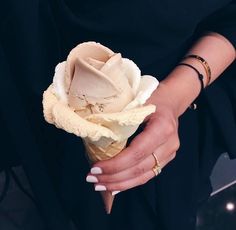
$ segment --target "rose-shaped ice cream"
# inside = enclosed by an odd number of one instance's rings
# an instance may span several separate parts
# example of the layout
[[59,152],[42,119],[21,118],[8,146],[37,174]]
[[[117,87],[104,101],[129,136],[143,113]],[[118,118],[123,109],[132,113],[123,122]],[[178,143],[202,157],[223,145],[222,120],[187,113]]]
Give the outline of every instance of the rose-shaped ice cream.
[[[73,49],[68,57],[66,65],[65,86],[65,90],[68,95],[69,106],[73,107],[76,111],[78,113],[83,116],[85,115],[97,113],[110,113],[122,111],[131,101],[136,100],[136,107],[144,102],[150,95],[157,85],[157,81],[155,78],[148,76],[143,76],[141,79],[141,74],[139,68],[130,60],[121,57],[121,54],[117,54],[105,47],[95,42],[89,42],[79,45],[74,49]],[[142,98],[136,98],[138,92],[142,94]],[[54,83],[58,77],[56,74]]]
[[[120,54],[115,54],[103,46],[92,43],[88,43],[78,46],[78,48],[72,51],[70,58],[71,61],[68,67],[71,75],[68,76],[69,82],[72,79],[69,89],[69,105],[75,108],[80,115],[100,113],[105,113],[120,112],[134,98],[135,92],[133,92],[130,84],[126,75],[122,58]],[[75,52],[76,58],[77,59],[73,60],[74,55],[73,52]],[[98,49],[95,53],[94,48]],[[75,62],[75,65],[71,64]]]
[[[143,105],[158,85],[158,81],[154,77],[146,75],[142,77],[140,71],[134,62],[128,59],[122,58],[120,53],[115,53],[106,47],[94,42],[87,42],[79,45],[72,50],[69,55],[66,62],[60,63],[56,68],[53,83],[44,93],[43,101],[44,113],[45,119],[56,126],[83,138],[87,153],[91,162],[95,162],[99,160],[104,160],[114,156],[120,152],[125,146],[128,138],[132,135],[147,116],[155,111],[155,105]],[[106,208],[110,210],[110,206]]]

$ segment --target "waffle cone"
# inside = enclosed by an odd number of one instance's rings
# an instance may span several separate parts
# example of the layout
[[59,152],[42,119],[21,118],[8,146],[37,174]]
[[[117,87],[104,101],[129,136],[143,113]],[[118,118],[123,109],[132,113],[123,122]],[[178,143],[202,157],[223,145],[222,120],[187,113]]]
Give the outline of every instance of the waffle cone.
[[[100,147],[92,143],[87,143],[85,140],[84,143],[86,150],[87,155],[91,164],[96,162],[99,161],[109,159],[113,157],[123,150],[126,144],[127,140],[120,142],[114,142],[105,148],[104,147]],[[103,191],[99,193],[101,193],[102,197],[105,207],[107,214],[110,214],[111,212],[114,199],[114,195],[109,191]]]

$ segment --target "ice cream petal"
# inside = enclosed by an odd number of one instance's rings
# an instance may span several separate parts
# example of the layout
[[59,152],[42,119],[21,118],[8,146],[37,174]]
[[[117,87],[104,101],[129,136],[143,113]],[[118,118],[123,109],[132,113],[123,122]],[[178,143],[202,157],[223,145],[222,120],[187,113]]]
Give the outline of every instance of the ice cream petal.
[[43,102],[42,100],[43,106],[43,111],[44,117],[47,122],[51,124],[54,124],[54,118],[52,113],[52,109],[54,105],[58,102],[58,97],[53,93],[53,85],[51,84],[45,92],[44,90],[43,97]]
[[65,74],[65,70],[66,62],[62,62],[57,65],[55,69],[55,73],[53,79],[53,87],[56,95],[62,102],[67,103],[67,96],[65,88],[65,80],[64,82]]
[[106,63],[99,60],[97,60],[93,58],[88,57],[90,58],[87,58],[87,60],[88,64],[89,64],[98,70],[100,70],[104,65]]
[[116,86],[121,93],[124,90],[131,90],[127,77],[124,72],[122,66],[123,68],[122,64],[123,60],[120,53],[116,54],[114,54],[105,64],[101,69],[101,72],[105,74],[107,76],[109,76],[109,78]]
[[68,133],[72,133],[83,138],[86,138],[91,141],[97,141],[101,138],[107,138],[108,142],[120,140],[112,131],[105,127],[88,121],[82,118],[71,109],[68,105],[61,102],[56,96],[53,92],[52,84],[44,93],[43,97],[44,117],[49,123],[53,124],[57,127],[62,129],[68,132]]
[[154,112],[156,107],[153,105],[149,105],[145,106],[117,113],[103,114],[95,114],[85,117],[85,119],[96,124],[98,124],[109,129],[118,137],[119,141],[125,140],[129,137],[137,130],[138,126],[142,123],[145,118],[145,117]]
[[120,91],[111,79],[106,75],[96,69],[80,58],[77,58],[77,60],[75,64],[75,70],[73,78],[71,83],[70,90],[70,94],[75,94],[79,96],[87,95],[85,96],[87,97],[98,97],[98,96],[102,98],[111,97],[116,95],[121,92]]
[[72,133],[83,138],[87,138],[92,141],[96,141],[103,137],[111,139],[115,141],[118,140],[117,136],[110,130],[107,128],[87,121],[79,116],[72,110],[67,106],[61,103],[58,103],[54,105],[52,112],[54,119],[55,125],[59,128],[61,128],[69,133]]
[[126,78],[127,77],[129,84],[132,89],[133,94],[136,95],[138,91],[139,86],[141,78],[141,72],[137,65],[131,60],[127,59],[128,58],[123,58],[122,68],[125,73]]
[[145,76],[142,76],[138,90],[138,93],[134,99],[134,100],[129,103],[123,110],[124,111],[129,110],[135,108],[144,104],[151,95],[153,92],[157,87],[159,83],[157,79],[153,77],[148,75],[143,75]]
[[86,42],[80,44],[73,49],[71,51],[68,56],[66,63],[66,69],[65,80],[66,92],[68,93],[73,76],[75,69],[75,63],[78,57],[84,59],[89,58],[87,57],[92,58],[100,61],[105,62],[114,54],[114,52],[108,48],[98,43],[94,42]]

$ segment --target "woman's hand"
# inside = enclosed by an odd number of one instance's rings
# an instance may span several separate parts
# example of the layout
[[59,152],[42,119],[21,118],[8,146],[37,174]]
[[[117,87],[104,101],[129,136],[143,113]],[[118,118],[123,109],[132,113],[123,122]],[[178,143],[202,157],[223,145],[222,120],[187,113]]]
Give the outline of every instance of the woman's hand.
[[87,181],[95,183],[95,190],[100,191],[108,190],[109,191],[123,191],[139,185],[144,184],[156,175],[152,169],[156,164],[155,159],[152,153],[154,153],[159,161],[161,168],[162,168],[169,162],[174,159],[176,152],[179,147],[178,126],[178,118],[176,115],[174,103],[173,106],[168,95],[168,89],[164,84],[160,83],[160,85],[150,98],[147,104],[155,104],[157,108],[155,113],[151,114],[146,120],[146,124],[144,130],[132,140],[129,146],[113,158],[105,161],[101,161],[95,164],[87,178]]

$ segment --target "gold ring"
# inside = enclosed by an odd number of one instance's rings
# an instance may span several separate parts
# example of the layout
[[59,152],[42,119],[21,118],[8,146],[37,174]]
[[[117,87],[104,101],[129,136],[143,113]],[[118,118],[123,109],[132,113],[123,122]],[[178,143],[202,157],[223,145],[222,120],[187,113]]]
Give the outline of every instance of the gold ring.
[[156,165],[155,163],[155,165],[152,169],[153,173],[154,171],[155,176],[156,176],[161,173],[161,168],[160,163],[157,157],[153,152],[152,154],[155,160]]

